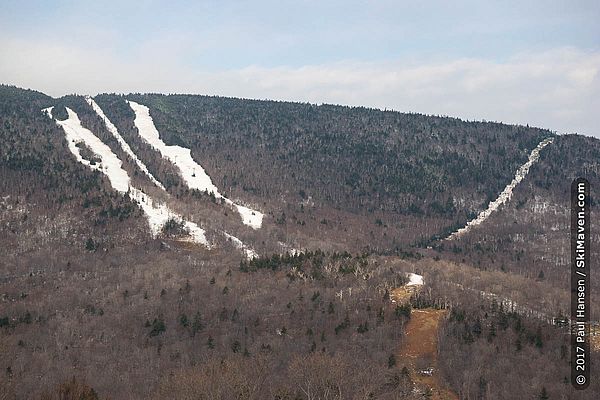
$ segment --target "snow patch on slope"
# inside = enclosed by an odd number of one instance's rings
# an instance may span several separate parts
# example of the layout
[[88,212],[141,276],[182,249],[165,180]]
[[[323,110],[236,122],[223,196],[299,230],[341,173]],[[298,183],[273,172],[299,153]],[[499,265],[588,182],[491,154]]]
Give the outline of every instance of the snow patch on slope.
[[[130,196],[140,205],[148,217],[152,231],[155,236],[159,234],[161,229],[168,220],[173,218],[179,220],[179,216],[170,211],[164,204],[157,204],[148,196],[140,190],[132,188]],[[129,145],[118,131],[115,125],[110,121],[101,108],[91,97],[86,96],[86,100],[96,113],[103,121],[108,130],[116,139],[125,153],[131,157],[139,168],[145,173],[156,186],[166,192],[165,188],[149,171],[146,166],[131,149]],[[250,259],[258,257],[258,255],[253,249],[246,245],[238,238],[223,231],[224,236],[233,243],[235,247],[239,249]],[[195,242],[205,241],[204,231],[195,224],[185,220],[184,225]]]
[[210,247],[205,235],[205,231],[196,224],[190,221],[186,221],[179,215],[170,210],[166,205],[155,202],[152,198],[142,191],[138,189],[131,187],[129,193],[129,197],[137,203],[142,209],[148,218],[150,227],[153,235],[156,236],[160,233],[165,224],[168,220],[173,219],[184,223],[184,225],[190,236],[192,242],[204,244],[208,247]]
[[280,241],[278,241],[278,245],[282,248],[283,252],[283,254],[285,254],[293,256],[297,256],[305,253],[305,250],[300,250],[295,248],[290,245]]
[[420,286],[424,285],[423,276],[413,273],[407,273],[407,277],[410,281],[405,285],[408,286]]
[[127,142],[126,142],[118,131],[116,127],[108,118],[96,102],[91,97],[87,96],[85,98],[87,102],[101,119],[102,119],[108,131],[110,132],[120,145],[122,149],[128,156],[132,158],[140,170],[145,173],[154,184],[163,190],[165,190],[164,186],[151,174],[146,166],[135,154],[131,149]]
[[234,244],[235,247],[243,251],[245,255],[248,259],[253,259],[258,257],[258,254],[253,249],[246,245],[238,238],[226,232],[223,232],[223,235]]
[[45,108],[41,110],[44,113],[51,118],[53,118],[52,112],[54,107],[55,106],[50,106],[52,107]]
[[[62,121],[56,120],[57,124],[63,128],[71,152],[79,162],[95,170],[101,171],[108,177],[114,189],[127,195],[142,208],[147,217],[153,235],[156,236],[162,229],[165,223],[170,219],[175,219],[183,222],[189,233],[192,241],[210,247],[205,235],[205,231],[196,224],[189,221],[183,221],[182,217],[171,211],[165,204],[155,204],[152,198],[140,190],[130,186],[130,179],[127,173],[122,167],[122,163],[112,150],[89,130],[82,126],[76,113],[67,107],[68,118]],[[100,158],[100,162],[92,163],[81,156],[80,149],[77,145],[82,143],[85,145]],[[52,119],[52,107],[42,110]]]
[[251,209],[245,206],[237,204],[230,200],[215,192],[215,196],[218,198],[223,198],[226,203],[231,206],[235,207],[242,218],[242,223],[251,227],[255,230],[261,228],[264,214],[256,210]]
[[[100,171],[106,175],[109,179],[113,188],[122,193],[128,192],[130,179],[126,171],[122,169],[122,163],[109,147],[105,144],[89,130],[83,127],[76,113],[66,106],[68,118],[62,121],[56,120],[57,124],[62,127],[65,133],[69,149],[80,163],[86,165],[92,169]],[[82,143],[89,147],[102,161],[98,163],[93,163],[83,158],[80,151],[80,147],[77,145]]]
[[203,191],[212,192],[217,199],[221,199],[230,206],[235,207],[242,218],[243,223],[255,229],[259,229],[262,225],[263,213],[235,203],[221,194],[201,165],[197,164],[192,157],[190,149],[175,145],[173,146],[166,145],[162,140],[155,126],[148,107],[132,101],[127,101],[135,114],[135,118],[134,123],[137,128],[140,135],[146,142],[161,153],[161,155],[177,166],[183,179],[189,188]]
[[468,222],[466,226],[451,234],[447,239],[450,240],[454,239],[466,233],[474,226],[480,225],[482,223],[496,210],[511,199],[513,190],[524,178],[528,173],[530,168],[539,158],[540,151],[549,144],[553,142],[553,138],[547,138],[542,141],[534,148],[530,154],[527,162],[518,169],[513,179],[500,194],[498,198],[489,204],[487,208],[478,215],[475,219]]

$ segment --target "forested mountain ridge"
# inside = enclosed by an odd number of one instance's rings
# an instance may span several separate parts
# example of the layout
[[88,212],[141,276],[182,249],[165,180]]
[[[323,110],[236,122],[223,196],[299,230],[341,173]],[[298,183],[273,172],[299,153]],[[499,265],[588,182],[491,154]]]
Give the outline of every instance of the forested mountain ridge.
[[[261,196],[277,197],[290,192],[291,199],[302,198],[301,192],[324,204],[334,203],[339,207],[356,211],[383,210],[409,214],[444,214],[449,189],[462,190],[478,186],[485,196],[493,198],[535,145],[552,134],[548,131],[490,123],[468,123],[454,119],[349,107],[178,95],[137,95],[132,97],[150,106],[158,127],[167,142],[189,146],[217,172],[219,165],[234,157],[237,162],[258,164],[258,168],[247,168],[246,175],[222,172],[219,178],[226,186],[256,193]],[[262,178],[270,167],[272,173],[281,173],[274,185]],[[100,102],[109,97],[98,96]],[[224,152],[226,157],[217,159]]]
[[[158,129],[166,143],[188,147],[220,187],[231,195],[266,205],[276,222],[287,221],[289,235],[308,222],[311,232],[323,230],[320,222],[333,224],[337,232],[357,227],[355,219],[368,220],[369,229],[353,236],[362,236],[361,242],[377,242],[376,248],[391,248],[409,245],[460,225],[486,205],[512,178],[516,170],[527,158],[529,152],[544,138],[553,135],[548,131],[490,123],[468,123],[453,119],[359,108],[179,95],[132,95],[128,96],[100,95],[95,98],[111,118],[115,118],[126,133],[131,126],[132,113],[122,101],[126,97],[149,106]],[[322,215],[306,217],[304,211],[317,208]],[[418,229],[403,229],[407,222]],[[389,229],[386,235],[379,228],[384,225]],[[343,245],[358,246],[357,241]]]
[[[595,188],[600,182],[600,140],[576,135],[558,135],[543,129],[362,108],[189,95],[145,94],[49,97],[41,93],[2,85],[0,93],[0,241],[4,255],[0,264],[0,363],[0,398],[55,398],[51,393],[77,388],[91,398],[184,398],[191,395],[247,399],[305,399],[304,385],[309,381],[315,391],[344,390],[343,398],[420,399],[428,394],[414,391],[414,381],[395,349],[403,343],[412,308],[439,307],[450,309],[440,331],[440,377],[460,398],[511,399],[519,394],[531,398],[547,391],[552,399],[569,396],[565,330],[546,322],[568,310],[568,261],[569,187],[574,177],[585,176]],[[449,234],[464,226],[500,194],[541,142],[552,138],[504,205],[467,233],[451,240]],[[407,272],[423,274],[427,288],[403,306],[390,302],[390,290],[405,284]],[[147,107],[162,144],[147,140],[152,129],[130,102]],[[197,189],[189,183],[200,181],[202,168],[221,195]],[[237,204],[265,215],[259,224],[248,224]],[[94,100],[138,160],[134,159],[91,104]],[[207,242],[191,240],[185,223],[195,223],[206,235]],[[129,179],[127,192],[116,191],[113,180],[115,171]],[[532,314],[508,308],[495,299],[510,299]],[[82,132],[97,138],[102,148],[82,139]],[[97,153],[101,150],[120,162],[110,164]],[[77,130],[69,144],[65,121]],[[543,369],[528,368],[525,359],[550,367]],[[585,398],[595,398],[600,389],[595,383]],[[74,142],[84,162],[78,162],[71,146]],[[506,385],[524,379],[533,385]],[[496,382],[501,368],[507,382]],[[184,159],[189,148],[193,164]],[[157,236],[150,228],[162,224]]]
[[[0,133],[3,144],[0,151],[0,160],[3,212],[8,222],[2,232],[3,239],[13,243],[17,254],[28,246],[39,246],[40,237],[50,241],[72,241],[75,237],[74,231],[89,238],[96,234],[111,237],[116,241],[122,240],[127,236],[120,227],[129,225],[129,218],[137,214],[136,207],[113,191],[100,175],[78,164],[68,151],[62,130],[39,110],[55,103],[53,99],[38,92],[21,90],[3,85],[0,89]],[[12,251],[6,253],[6,258],[13,255]],[[121,223],[112,224],[113,220]]]
[[[16,180],[41,179],[45,184],[7,185],[5,193],[26,187],[29,192],[47,188],[52,207],[63,207],[62,203],[76,202],[85,211],[101,205],[90,232],[99,227],[114,229],[103,219],[114,215],[121,221],[135,215],[136,227],[143,229],[144,219],[135,204],[114,194],[105,176],[76,164],[66,149],[63,132],[38,110],[52,106],[55,119],[66,119],[65,106],[75,111],[85,126],[110,147],[132,179],[132,183],[159,201],[166,202],[176,211],[217,234],[223,229],[265,255],[290,249],[373,250],[388,254],[412,247],[432,246],[438,249],[456,249],[456,245],[441,240],[473,218],[502,191],[539,142],[556,136],[548,130],[486,122],[466,122],[456,119],[354,107],[251,100],[193,95],[132,94],[95,96],[95,101],[149,171],[164,185],[166,192],[157,188],[124,151],[83,96],[71,95],[56,100],[37,92],[2,85],[4,153],[1,166]],[[532,165],[530,176],[514,190],[544,204],[554,201],[567,208],[566,184],[576,176],[586,176],[595,184],[598,174],[598,140],[570,135],[560,136],[540,154],[540,160]],[[138,134],[134,112],[126,101],[131,100],[147,106],[164,143],[191,149],[191,154],[224,195],[260,209],[266,214],[262,230],[255,232],[238,223],[235,211],[219,206],[220,200],[189,189],[178,168]],[[503,209],[523,209],[526,198],[504,204]],[[37,172],[21,178],[29,170]],[[82,192],[76,196],[67,191]]]

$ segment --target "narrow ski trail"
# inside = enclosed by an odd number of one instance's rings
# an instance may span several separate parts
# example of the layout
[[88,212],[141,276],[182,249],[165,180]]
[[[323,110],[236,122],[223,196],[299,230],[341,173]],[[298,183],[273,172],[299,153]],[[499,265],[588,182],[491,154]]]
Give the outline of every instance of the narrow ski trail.
[[190,149],[175,145],[171,146],[167,145],[163,142],[150,114],[148,107],[129,100],[127,102],[134,112],[135,116],[134,124],[138,130],[139,135],[150,145],[179,169],[181,177],[189,188],[210,193],[212,192],[217,199],[222,199],[228,205],[236,209],[240,215],[244,224],[256,229],[261,228],[264,214],[258,211],[236,203],[222,195],[202,166],[197,163],[191,155]]
[[[430,308],[412,310],[409,321],[406,326],[404,339],[397,353],[400,367],[405,366],[408,370],[414,385],[414,391],[422,394],[428,398],[436,400],[458,400],[458,396],[441,383],[437,366],[438,337],[439,327],[447,314],[447,310]],[[421,290],[424,284],[422,276],[412,273],[407,274],[408,283],[393,290],[391,296],[392,303],[408,304],[410,297]]]
[[526,163],[521,166],[517,171],[513,179],[504,189],[500,194],[497,199],[490,203],[487,208],[483,211],[474,219],[468,222],[465,227],[461,228],[447,237],[447,240],[453,240],[469,232],[473,227],[481,224],[495,211],[499,209],[499,207],[506,203],[511,199],[513,190],[525,177],[528,173],[531,167],[539,158],[540,153],[542,149],[553,142],[553,138],[548,138],[541,141],[531,152]]
[[147,167],[137,156],[131,149],[128,144],[117,130],[116,126],[112,123],[99,106],[90,96],[86,96],[85,99],[99,117],[101,118],[109,132],[117,141],[125,153],[132,158],[138,167],[155,185],[165,191],[165,188],[149,171]]
[[[137,156],[131,149],[116,127],[105,114],[101,108],[92,97],[86,96],[86,101],[103,121],[107,129],[116,139],[125,153],[131,157],[139,168],[145,173],[154,184],[168,194],[165,188],[149,171],[147,167]],[[247,258],[255,258],[259,256],[251,247],[245,244],[238,238],[226,232],[222,232],[223,236],[244,253]],[[160,215],[168,214],[170,211],[163,205],[158,205],[154,206],[154,201],[147,195],[147,202],[144,203],[147,210],[145,210],[147,214],[151,213],[154,207],[163,211]],[[190,221],[186,221],[185,226],[190,232],[191,236],[200,235]],[[137,189],[135,193],[136,198],[144,198],[145,194]],[[161,224],[161,217],[153,217],[157,221],[151,226],[156,226]]]
[[[411,317],[406,327],[405,336],[406,339],[400,348],[398,355],[399,362],[406,362],[412,378],[418,391],[423,393],[428,398],[435,400],[458,400],[458,396],[453,392],[445,387],[440,381],[437,366],[438,336],[439,326],[447,314],[447,310],[429,308],[425,309],[419,309],[411,311]],[[425,362],[426,359],[428,367],[424,368],[419,368],[419,364]]]
[[[121,160],[113,153],[111,149],[89,130],[83,126],[77,114],[66,106],[68,118],[64,120],[56,120],[52,114],[53,107],[42,110],[62,128],[65,134],[69,149],[78,161],[92,169],[99,171],[108,177],[112,187],[119,192],[126,195],[141,207],[146,215],[152,233],[155,237],[160,232],[167,221],[173,219],[183,222],[189,233],[191,241],[211,248],[210,244],[206,238],[204,230],[195,223],[183,220],[181,216],[173,212],[166,205],[154,203],[153,199],[142,191],[131,186],[129,174],[123,169]],[[98,161],[91,161],[84,158],[81,153],[80,144],[85,145],[96,157]]]

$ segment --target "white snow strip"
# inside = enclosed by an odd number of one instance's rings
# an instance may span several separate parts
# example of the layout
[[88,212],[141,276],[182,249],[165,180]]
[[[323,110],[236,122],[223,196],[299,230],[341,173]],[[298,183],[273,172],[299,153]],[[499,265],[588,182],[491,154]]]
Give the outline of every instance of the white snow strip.
[[129,193],[129,197],[133,200],[140,206],[147,216],[152,233],[155,237],[159,234],[167,221],[173,219],[183,223],[189,234],[192,242],[199,243],[204,245],[210,248],[211,247],[205,235],[205,231],[196,224],[190,221],[186,221],[179,215],[170,210],[166,205],[157,203],[149,196],[141,190],[131,187]]
[[424,284],[423,280],[423,276],[413,273],[408,273],[407,276],[409,280],[409,282],[405,285],[408,286],[421,286]]
[[[129,188],[129,177],[126,171],[121,168],[122,163],[109,147],[105,144],[89,130],[83,127],[76,113],[66,106],[68,118],[62,121],[56,120],[57,124],[62,127],[65,133],[69,148],[79,162],[95,170],[103,172],[109,179],[113,188],[122,193],[126,193]],[[98,163],[92,163],[81,156],[80,148],[76,144],[83,143],[102,160]]]
[[118,131],[116,127],[108,118],[96,102],[91,97],[87,96],[85,98],[88,103],[103,121],[108,131],[110,132],[120,145],[122,149],[128,156],[132,158],[140,170],[147,175],[154,184],[163,190],[165,190],[164,186],[150,173],[147,167],[136,155]]
[[245,206],[235,203],[229,199],[215,192],[215,196],[223,198],[226,203],[231,206],[235,207],[242,218],[242,223],[251,227],[255,230],[261,228],[264,214],[256,210],[251,209]]
[[480,225],[482,223],[495,211],[499,209],[499,207],[507,202],[511,199],[514,188],[523,180],[528,173],[530,168],[539,158],[540,151],[549,144],[553,142],[553,138],[547,138],[542,141],[534,148],[530,154],[527,162],[518,169],[513,179],[500,194],[497,199],[490,203],[487,208],[483,211],[474,219],[468,222],[466,226],[451,234],[447,239],[450,240],[454,239],[466,233],[474,226]]
[[[121,193],[125,193],[142,208],[147,217],[153,235],[156,236],[162,229],[165,223],[170,219],[175,219],[183,222],[188,231],[193,242],[202,244],[210,248],[210,244],[205,236],[205,231],[196,224],[189,221],[183,221],[182,217],[171,211],[165,204],[155,204],[152,198],[140,190],[130,186],[130,179],[127,173],[122,167],[122,163],[112,150],[89,130],[82,126],[77,114],[69,108],[66,107],[68,118],[62,121],[56,120],[57,124],[63,128],[68,144],[69,149],[79,162],[95,170],[101,171],[108,177],[113,188]],[[84,143],[101,161],[93,164],[81,156],[80,149],[76,144]],[[52,108],[42,110],[52,119]]]
[[236,208],[241,217],[244,224],[256,229],[261,227],[264,214],[256,210],[251,209],[245,206],[237,204],[220,194],[217,187],[213,183],[211,179],[202,167],[202,166],[195,162],[191,155],[191,150],[177,145],[171,146],[165,144],[162,140],[155,126],[148,107],[132,101],[127,101],[135,114],[135,118],[134,123],[141,137],[164,157],[170,161],[178,168],[183,179],[189,188],[210,193],[212,192],[217,199],[223,199],[226,204]]
[[[85,96],[86,100],[96,113],[104,122],[108,130],[117,140],[126,154],[134,160],[137,165],[150,179],[154,184],[166,192],[165,188],[150,172],[144,163],[140,160],[120,134],[116,127],[108,118],[102,109],[90,96]],[[157,235],[168,220],[172,218],[181,219],[163,205],[154,206],[152,199],[139,190],[134,189],[138,204],[142,204],[142,207],[152,221],[153,234]],[[246,245],[238,238],[223,231],[226,238],[232,241],[235,247],[243,251],[246,256],[251,259],[258,257],[258,253]],[[184,224],[194,241],[206,241],[203,230],[192,222],[186,221]],[[248,210],[246,207],[242,207]]]
[[223,235],[234,244],[235,247],[243,251],[247,258],[249,259],[253,259],[258,257],[258,253],[254,250],[248,246],[243,243],[240,239],[232,235],[225,232],[223,232]]
[[51,118],[53,118],[52,113],[52,109],[53,111],[54,106],[53,106],[40,110]]

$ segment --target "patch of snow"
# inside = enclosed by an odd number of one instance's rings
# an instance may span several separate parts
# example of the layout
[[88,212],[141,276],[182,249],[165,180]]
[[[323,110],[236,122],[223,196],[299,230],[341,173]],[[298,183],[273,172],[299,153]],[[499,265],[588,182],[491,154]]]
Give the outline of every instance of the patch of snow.
[[[57,124],[63,128],[69,149],[79,162],[95,170],[101,171],[108,177],[114,189],[128,196],[141,207],[148,219],[152,234],[156,236],[169,219],[175,219],[183,222],[189,233],[192,241],[210,247],[205,235],[205,231],[196,224],[189,221],[183,221],[182,217],[171,211],[165,204],[155,204],[152,198],[140,190],[130,186],[130,179],[127,173],[122,167],[122,161],[112,152],[113,151],[89,130],[82,126],[76,113],[67,107],[68,118],[62,121],[56,120]],[[92,164],[81,156],[80,149],[76,144],[84,144],[100,158],[100,162]],[[44,110],[48,116],[52,118],[51,108]]]
[[217,187],[213,183],[211,179],[202,167],[202,166],[195,162],[191,154],[191,150],[177,145],[170,146],[165,144],[160,137],[159,133],[155,126],[148,107],[132,101],[126,101],[135,113],[135,118],[134,123],[137,128],[140,135],[146,142],[159,152],[179,169],[181,176],[186,184],[191,189],[195,189],[204,192],[213,193],[217,199],[221,199],[230,206],[235,207],[242,218],[242,222],[254,229],[258,229],[261,227],[264,214],[256,210],[251,209],[245,206],[237,204],[220,194]]
[[52,107],[45,108],[41,110],[44,113],[51,118],[53,118],[52,112],[54,107],[55,106],[50,106]]
[[423,280],[423,276],[413,273],[407,273],[407,278],[408,276],[409,282],[405,285],[408,286],[421,286],[424,284]]
[[[56,120],[57,124],[62,127],[65,133],[69,149],[79,162],[95,170],[103,172],[109,179],[113,188],[122,193],[128,192],[130,179],[126,171],[122,169],[122,163],[109,147],[105,144],[89,130],[83,127],[76,113],[66,106],[68,117],[66,120]],[[92,163],[81,156],[80,148],[76,145],[83,143],[89,148],[102,160],[98,163]]]
[[499,209],[499,207],[507,202],[511,199],[513,190],[524,178],[528,173],[530,168],[539,158],[540,151],[549,144],[553,142],[553,138],[547,138],[542,141],[534,148],[530,154],[527,162],[518,169],[513,179],[500,194],[497,199],[490,203],[487,208],[483,211],[474,219],[468,222],[466,226],[451,234],[447,239],[450,240],[454,239],[466,233],[474,226],[480,225],[482,223],[495,211]]
[[297,256],[304,253],[306,251],[297,249],[283,242],[279,241],[278,240],[278,245],[282,248],[285,254],[288,254],[292,256]]
[[235,247],[243,251],[247,258],[249,259],[253,259],[258,257],[258,253],[254,250],[248,246],[243,243],[240,239],[226,232],[223,232],[223,235],[234,244]]
[[[257,229],[261,228],[264,214],[258,211],[249,208],[245,206],[233,203],[232,201],[224,197],[219,194],[219,197],[223,198],[226,203],[231,206],[235,207],[242,218],[242,222],[256,230]],[[217,196],[217,193],[214,194]]]
[[118,131],[116,127],[108,118],[99,106],[90,96],[86,96],[85,98],[87,102],[101,119],[102,119],[108,131],[110,132],[120,145],[122,149],[128,156],[132,158],[140,170],[149,177],[150,180],[157,186],[163,190],[165,190],[164,186],[151,174],[146,166],[136,155]]
[[169,209],[166,205],[157,203],[149,196],[141,190],[131,187],[129,193],[129,197],[139,205],[147,216],[152,233],[156,237],[161,231],[167,221],[173,219],[183,223],[191,238],[191,241],[202,244],[210,248],[211,247],[205,235],[205,231],[196,224],[190,221],[184,221],[182,217]]

